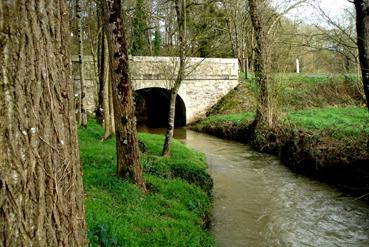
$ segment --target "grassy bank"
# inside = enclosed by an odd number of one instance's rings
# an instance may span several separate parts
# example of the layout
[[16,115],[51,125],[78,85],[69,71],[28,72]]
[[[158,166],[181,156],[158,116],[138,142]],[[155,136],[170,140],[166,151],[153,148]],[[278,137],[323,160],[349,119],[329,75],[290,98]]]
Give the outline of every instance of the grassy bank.
[[262,129],[254,130],[252,124],[252,113],[245,114],[221,115],[212,116],[192,126],[193,129],[220,137],[252,144],[256,150],[279,155],[282,161],[293,170],[339,184],[358,194],[369,191],[369,149],[368,145],[369,135],[369,115],[365,108],[353,107],[330,107],[328,108],[313,108],[285,113],[280,115],[278,125],[274,130]]
[[114,140],[109,140],[103,143],[99,141],[103,131],[94,121],[90,121],[89,128],[79,130],[81,158],[83,164],[86,216],[90,246],[213,246],[214,242],[212,237],[206,230],[211,202],[209,195],[212,187],[212,180],[205,170],[206,166],[203,155],[188,149],[179,142],[174,141],[172,151],[172,157],[167,160],[159,156],[163,140],[163,136],[140,134],[139,138],[144,142],[148,150],[141,158],[144,169],[144,176],[150,191],[145,194],[128,182],[115,177],[115,145]]
[[[366,108],[359,107],[328,107],[324,108],[310,108],[302,110],[293,110],[279,114],[279,123],[285,128],[296,130],[303,130],[312,132],[316,135],[327,136],[338,139],[353,139],[364,135],[369,135],[369,115]],[[228,124],[248,126],[254,120],[255,114],[254,112],[244,112],[242,113],[219,115],[212,115],[196,124],[196,128],[202,128],[212,126],[230,125]]]
[[[273,104],[281,110],[296,110],[310,108],[322,108],[336,106],[346,107],[351,106],[364,105],[362,84],[358,82],[354,76],[332,75],[284,74],[281,73],[273,75],[273,82],[271,88],[271,95],[273,99]],[[216,105],[209,111],[209,115],[224,114],[231,114],[249,112],[255,112],[256,106],[256,86],[254,80],[244,81],[241,74],[241,80],[239,86],[232,91],[226,96]]]
[[369,136],[369,115],[366,108],[352,107],[345,107],[335,108],[329,107],[331,108],[314,108],[288,112],[284,119],[283,117],[284,125],[292,129],[301,129],[312,132],[316,135],[324,136],[328,136],[339,140],[344,139],[348,141],[364,136]]
[[278,123],[274,129],[262,129],[254,130],[252,125],[255,111],[256,86],[254,81],[242,81],[238,87],[219,102],[209,113],[209,117],[195,124],[192,128],[199,131],[222,137],[252,144],[256,150],[272,153],[280,156],[283,162],[294,170],[333,181],[337,184],[345,184],[359,191],[367,191],[369,187],[369,114],[365,108],[360,87],[354,77],[342,76],[275,74],[273,78],[273,84],[271,92],[273,106],[278,109]]

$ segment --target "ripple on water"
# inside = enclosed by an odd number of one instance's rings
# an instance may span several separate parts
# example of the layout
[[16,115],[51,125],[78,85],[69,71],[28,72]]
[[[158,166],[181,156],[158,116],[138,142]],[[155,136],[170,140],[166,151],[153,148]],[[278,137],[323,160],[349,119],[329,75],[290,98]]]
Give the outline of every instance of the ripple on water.
[[322,246],[326,247],[335,246],[369,246],[369,209],[368,205],[353,198],[344,196],[334,188],[330,186],[294,173],[281,164],[275,157],[258,153],[252,150],[248,146],[235,142],[223,140],[194,132],[188,131],[185,143],[190,147],[205,153],[209,166],[209,171],[214,180],[214,206],[212,218],[212,232],[215,236],[217,245],[223,247],[252,246]]

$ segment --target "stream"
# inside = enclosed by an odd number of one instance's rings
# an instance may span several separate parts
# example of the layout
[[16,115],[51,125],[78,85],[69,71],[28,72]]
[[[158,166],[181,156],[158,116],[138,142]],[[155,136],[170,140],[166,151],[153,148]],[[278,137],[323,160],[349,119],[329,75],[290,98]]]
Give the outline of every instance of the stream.
[[214,206],[212,212],[212,218],[211,231],[215,238],[217,246],[224,247],[251,246],[320,246],[324,247],[337,246],[369,246],[369,204],[344,194],[334,187],[292,172],[275,157],[253,151],[251,147],[237,142],[225,140],[188,130],[180,129],[177,133],[177,137],[189,147],[204,153],[209,166],[208,171],[214,180]]

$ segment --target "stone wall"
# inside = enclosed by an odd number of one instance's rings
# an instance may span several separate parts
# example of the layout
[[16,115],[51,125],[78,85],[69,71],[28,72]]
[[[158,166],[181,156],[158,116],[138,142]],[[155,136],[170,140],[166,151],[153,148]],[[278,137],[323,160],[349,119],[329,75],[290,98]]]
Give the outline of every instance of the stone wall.
[[[237,59],[203,58],[188,58],[186,62],[186,78],[182,84],[179,91],[179,95],[185,103],[186,111],[186,122],[190,123],[204,117],[207,110],[215,104],[231,90],[238,85],[238,64]],[[179,59],[174,57],[141,57],[137,56],[131,58],[130,66],[132,77],[132,82],[134,90],[157,87],[155,88],[161,88],[170,89],[174,82],[178,68]],[[96,104],[97,87],[94,79],[93,62],[91,58],[87,58],[86,67],[91,67],[86,70],[86,79],[87,93],[85,105],[89,113],[93,112]],[[78,70],[74,69],[74,76],[75,82],[79,82]],[[74,67],[78,67],[78,63],[74,63]]]
[[[189,58],[186,62],[186,78],[182,84],[178,94],[184,101],[186,108],[186,115],[187,123],[193,122],[204,117],[207,110],[215,104],[232,89],[238,85],[238,64],[237,59],[205,58]],[[136,90],[144,88],[157,87],[170,89],[174,82],[178,69],[179,59],[174,57],[139,57],[137,56],[132,58],[131,66],[133,87]]]
[[[85,64],[84,68],[85,72],[84,71],[85,79],[85,97],[83,102],[86,110],[89,114],[93,115],[98,101],[97,96],[97,86],[98,80],[97,73],[92,56],[85,56],[84,59]],[[74,85],[75,98],[78,100],[80,89],[80,76],[79,69],[78,56],[72,56],[72,66]]]

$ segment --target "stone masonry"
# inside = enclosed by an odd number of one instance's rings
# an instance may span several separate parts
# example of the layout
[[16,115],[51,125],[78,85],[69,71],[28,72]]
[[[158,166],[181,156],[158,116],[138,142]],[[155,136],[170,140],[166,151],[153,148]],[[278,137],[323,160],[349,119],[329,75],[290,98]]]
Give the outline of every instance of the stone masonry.
[[[186,78],[183,82],[179,91],[179,95],[182,99],[186,108],[186,123],[188,124],[205,117],[206,112],[231,90],[235,88],[238,84],[238,63],[237,59],[210,58],[188,58],[186,62]],[[134,90],[138,90],[148,88],[159,88],[170,89],[174,81],[178,67],[179,59],[175,57],[150,57],[136,56],[131,58],[130,66],[132,77],[132,82]],[[86,60],[86,95],[84,103],[87,111],[91,113],[95,110],[97,98],[97,82],[96,75],[91,57],[87,57]],[[79,80],[78,71],[78,61],[76,57],[73,57],[74,70],[74,79],[77,85]],[[76,87],[78,95],[79,87]]]

